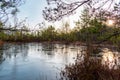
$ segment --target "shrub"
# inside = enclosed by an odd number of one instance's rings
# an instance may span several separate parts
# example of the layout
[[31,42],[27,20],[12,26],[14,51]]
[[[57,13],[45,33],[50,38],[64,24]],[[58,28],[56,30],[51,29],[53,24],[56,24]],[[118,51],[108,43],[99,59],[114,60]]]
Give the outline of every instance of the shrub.
[[88,60],[83,61],[75,60],[77,61],[73,64],[69,65],[66,66],[64,70],[61,71],[61,80],[119,80],[120,78],[120,69],[119,67],[116,69],[113,68],[111,69],[107,66],[101,64],[101,60],[99,59],[90,59]]

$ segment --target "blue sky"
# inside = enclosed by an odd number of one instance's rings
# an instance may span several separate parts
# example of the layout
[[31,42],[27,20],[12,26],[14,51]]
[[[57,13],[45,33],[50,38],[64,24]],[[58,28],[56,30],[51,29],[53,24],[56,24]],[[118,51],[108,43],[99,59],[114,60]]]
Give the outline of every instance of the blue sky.
[[18,18],[21,20],[25,19],[27,16],[27,21],[29,24],[29,25],[33,26],[37,24],[38,23],[42,22],[43,20],[42,14],[42,10],[43,10],[46,5],[47,7],[46,0],[26,0],[25,4],[23,4],[23,5],[19,7],[19,11],[20,11],[18,14]]
[[[27,23],[29,24],[29,28],[30,26],[31,28],[35,26],[37,24],[42,22],[43,21],[44,21],[42,14],[42,10],[47,6],[47,4],[46,0],[26,0],[26,3],[19,7],[19,11],[20,11],[18,14],[19,21],[22,20],[24,20],[27,16]],[[73,22],[73,20],[78,20],[78,15],[77,17],[73,16],[72,18],[71,16],[69,17],[64,18],[64,20],[57,22],[51,24],[55,24],[56,25],[57,24],[58,29],[61,25],[62,27],[62,22],[67,21],[71,23],[74,23],[72,22],[71,22],[71,18]],[[51,23],[47,23],[48,25]],[[59,27],[58,25],[59,23]]]

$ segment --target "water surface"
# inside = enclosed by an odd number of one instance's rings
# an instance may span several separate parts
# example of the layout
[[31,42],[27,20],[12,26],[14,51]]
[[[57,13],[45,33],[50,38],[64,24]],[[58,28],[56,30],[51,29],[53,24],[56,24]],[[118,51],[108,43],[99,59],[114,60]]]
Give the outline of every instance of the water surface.
[[54,44],[36,43],[29,43],[21,44],[5,43],[4,45],[0,46],[0,80],[55,80],[59,79],[60,76],[59,76],[61,69],[63,69],[66,64],[73,63],[76,58],[77,54],[81,54],[81,51],[86,48],[84,46],[72,45],[58,44]]

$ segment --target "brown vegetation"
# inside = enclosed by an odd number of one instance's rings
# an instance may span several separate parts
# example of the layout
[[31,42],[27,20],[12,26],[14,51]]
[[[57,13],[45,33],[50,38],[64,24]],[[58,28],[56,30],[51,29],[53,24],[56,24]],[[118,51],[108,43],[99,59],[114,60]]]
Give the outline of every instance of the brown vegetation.
[[4,42],[0,40],[0,45],[3,45]]
[[89,59],[89,61],[82,61],[82,62],[78,60],[78,61],[75,62],[75,64],[72,64],[65,67],[65,70],[61,71],[61,80],[119,80],[120,78],[120,70],[119,66],[117,69],[114,69],[114,67],[111,69],[107,66],[101,64],[101,60],[95,59]]

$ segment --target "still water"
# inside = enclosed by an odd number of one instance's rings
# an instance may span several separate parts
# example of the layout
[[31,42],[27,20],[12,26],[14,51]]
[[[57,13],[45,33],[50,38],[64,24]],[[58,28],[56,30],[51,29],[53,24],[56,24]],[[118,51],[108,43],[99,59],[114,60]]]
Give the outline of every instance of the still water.
[[59,79],[60,76],[59,76],[61,69],[63,69],[67,64],[74,63],[74,61],[76,58],[77,54],[81,54],[81,50],[82,52],[85,48],[85,46],[70,45],[58,44],[54,44],[36,43],[29,43],[21,44],[5,43],[4,45],[0,46],[0,80],[55,80]]

